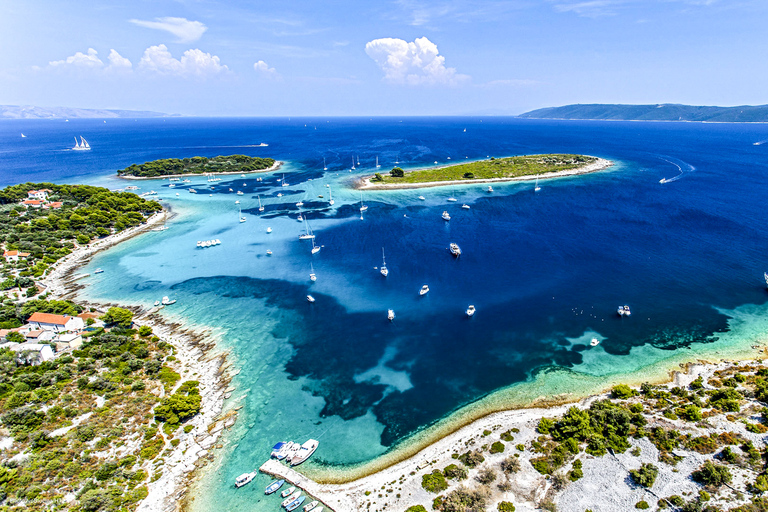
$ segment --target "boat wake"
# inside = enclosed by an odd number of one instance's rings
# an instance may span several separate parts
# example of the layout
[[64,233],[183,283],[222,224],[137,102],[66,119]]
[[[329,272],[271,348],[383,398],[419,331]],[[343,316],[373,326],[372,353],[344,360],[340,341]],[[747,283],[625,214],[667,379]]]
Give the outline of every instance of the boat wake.
[[[663,178],[658,182],[662,184],[673,182],[679,180],[683,175],[685,171],[681,165],[673,161],[663,158],[661,159],[673,165],[678,169],[679,173],[671,178]],[[680,163],[688,167],[688,172],[695,170],[695,167],[681,160]]]
[[768,139],[759,141],[753,143],[754,146],[759,146],[764,144],[768,142]]

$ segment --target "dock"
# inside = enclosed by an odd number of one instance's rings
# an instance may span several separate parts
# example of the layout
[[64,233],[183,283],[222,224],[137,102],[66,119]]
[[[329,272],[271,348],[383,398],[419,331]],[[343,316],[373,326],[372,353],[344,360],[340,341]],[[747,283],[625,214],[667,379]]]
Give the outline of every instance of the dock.
[[307,494],[320,501],[322,505],[334,512],[347,512],[357,510],[357,504],[351,499],[337,486],[320,484],[305,476],[299,473],[292,468],[274,459],[268,459],[259,469],[260,472],[270,475],[278,479],[283,479],[288,483],[303,491]]

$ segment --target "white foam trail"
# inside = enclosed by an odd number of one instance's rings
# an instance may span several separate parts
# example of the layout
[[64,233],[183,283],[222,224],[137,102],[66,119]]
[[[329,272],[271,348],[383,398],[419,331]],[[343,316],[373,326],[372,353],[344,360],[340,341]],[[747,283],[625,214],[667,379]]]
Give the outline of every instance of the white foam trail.
[[[677,167],[680,173],[671,178],[663,178],[658,182],[662,184],[673,182],[676,181],[682,177],[684,172],[682,166],[670,160],[668,160],[663,158],[661,159]],[[689,171],[695,170],[695,167],[683,161],[679,161],[687,166]]]

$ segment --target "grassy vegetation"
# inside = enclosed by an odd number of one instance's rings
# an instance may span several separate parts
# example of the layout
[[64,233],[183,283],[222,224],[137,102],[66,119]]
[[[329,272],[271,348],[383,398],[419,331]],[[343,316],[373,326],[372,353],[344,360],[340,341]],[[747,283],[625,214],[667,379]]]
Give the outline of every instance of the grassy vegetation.
[[396,168],[391,171],[389,175],[379,175],[381,179],[373,178],[373,183],[394,184],[423,183],[441,181],[471,181],[481,179],[504,178],[539,175],[578,168],[596,161],[594,157],[566,154],[545,154],[543,155],[531,155],[485,160],[448,166],[444,167],[419,170],[403,173]]
[[224,156],[220,155],[212,158],[200,157],[177,159],[162,159],[140,164],[133,164],[126,168],[117,171],[118,176],[148,177],[159,177],[171,175],[215,173],[231,172],[242,173],[267,169],[274,165],[275,160],[271,158],[250,157],[245,155],[234,155]]

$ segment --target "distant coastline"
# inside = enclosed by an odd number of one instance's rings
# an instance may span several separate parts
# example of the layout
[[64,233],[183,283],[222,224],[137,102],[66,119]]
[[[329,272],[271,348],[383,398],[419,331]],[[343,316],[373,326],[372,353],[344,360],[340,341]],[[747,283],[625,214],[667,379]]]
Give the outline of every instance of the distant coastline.
[[61,107],[44,107],[25,105],[20,106],[14,105],[0,105],[0,119],[110,119],[125,118],[129,119],[144,118],[180,117],[178,114],[169,114],[151,111],[118,110],[112,109],[96,109]]
[[[540,177],[546,179],[581,175],[601,171],[613,166],[615,162],[597,157],[597,161],[591,163],[579,168],[541,174],[499,178],[489,178],[467,179],[429,182],[415,183],[398,183],[394,184],[372,183],[373,176],[369,176],[356,180],[353,185],[354,188],[360,190],[380,190],[413,189],[457,185],[479,184],[521,181],[532,181]],[[439,167],[443,168],[461,165],[457,163],[447,166]],[[412,172],[424,169],[426,168],[420,168],[407,171]]]
[[167,175],[147,177],[142,177],[122,175],[116,176],[119,178],[129,180],[161,180],[169,178],[179,178],[193,176],[211,176],[251,174],[256,174],[274,171],[280,168],[285,163],[282,161],[276,161],[273,165],[265,169],[247,171],[247,172],[236,171],[228,172],[209,172],[191,173]]
[[573,104],[563,106],[542,108],[521,114],[517,117],[523,119],[577,120],[610,121],[643,121],[666,122],[735,123],[768,123],[768,105],[750,105],[730,107],[708,106],[697,106],[674,104],[629,105],[619,104]]

